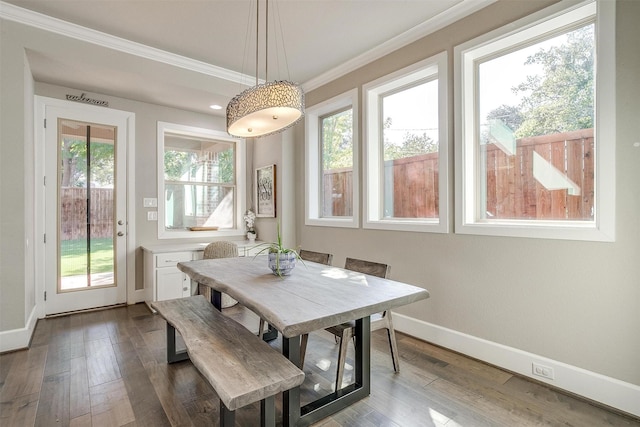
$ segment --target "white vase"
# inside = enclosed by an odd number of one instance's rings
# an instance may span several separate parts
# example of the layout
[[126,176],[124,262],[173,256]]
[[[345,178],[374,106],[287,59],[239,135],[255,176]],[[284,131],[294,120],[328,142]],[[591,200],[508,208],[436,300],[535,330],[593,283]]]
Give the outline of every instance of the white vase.
[[247,233],[247,235],[246,235],[248,240],[253,243],[254,241],[255,243],[256,235],[255,233]]

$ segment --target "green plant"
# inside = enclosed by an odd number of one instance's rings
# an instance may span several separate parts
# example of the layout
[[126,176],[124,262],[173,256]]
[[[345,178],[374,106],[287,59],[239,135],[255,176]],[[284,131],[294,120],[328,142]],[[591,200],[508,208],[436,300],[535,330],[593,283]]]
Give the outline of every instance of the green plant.
[[259,251],[257,252],[254,258],[259,255],[266,252],[270,254],[275,254],[275,260],[276,264],[275,268],[274,273],[281,277],[283,276],[280,266],[280,256],[282,255],[293,254],[296,260],[300,260],[304,265],[304,262],[295,249],[287,248],[283,245],[282,241],[282,237],[280,231],[280,225],[281,224],[277,223],[277,240],[273,242],[269,242],[258,245],[255,247],[264,247]]

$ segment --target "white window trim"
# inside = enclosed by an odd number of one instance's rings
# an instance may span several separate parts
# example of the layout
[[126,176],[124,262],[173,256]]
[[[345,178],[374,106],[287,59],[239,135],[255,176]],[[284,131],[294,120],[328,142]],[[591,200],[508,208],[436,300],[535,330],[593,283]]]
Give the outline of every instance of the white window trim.
[[[157,121],[157,169],[158,201],[157,205],[158,213],[157,227],[158,231],[158,239],[176,239],[233,236],[245,236],[243,215],[246,208],[246,144],[245,140],[231,137],[227,132],[177,124]],[[185,135],[231,142],[235,144],[235,173],[236,177],[235,206],[235,222],[238,228],[213,231],[199,231],[195,232],[186,230],[182,231],[173,230],[169,231],[165,229],[164,178],[164,136],[165,132],[175,133]]]
[[[306,139],[305,162],[306,178],[305,207],[305,225],[355,228],[359,228],[359,149],[358,90],[353,89],[306,109],[305,118]],[[352,108],[353,171],[352,186],[353,184],[352,209],[353,215],[349,217],[323,217],[321,207],[322,184],[321,177],[321,146],[319,122],[322,117],[348,108]]]
[[[458,46],[454,50],[454,69],[456,156],[456,233],[482,235],[592,241],[615,241],[615,129],[616,119],[615,106],[615,2],[603,1],[589,1],[568,7],[562,2]],[[567,15],[568,11],[579,19],[593,14],[597,7],[596,28],[597,74],[596,85],[595,137],[597,154],[595,172],[595,221],[572,221],[476,220],[477,191],[476,146],[474,139],[476,125],[474,111],[477,107],[473,61],[493,51],[492,47],[502,47],[506,45],[504,39],[511,36],[510,46],[525,37],[555,28],[571,19]]]
[[[448,82],[447,52],[442,52],[431,57],[369,83],[363,87],[365,125],[364,140],[364,205],[365,209],[364,228],[390,230],[445,233],[449,233],[449,194],[448,149],[449,145],[448,106]],[[383,218],[383,206],[382,193],[384,176],[380,173],[382,166],[382,137],[379,128],[381,97],[386,92],[426,78],[438,78],[439,154],[438,158],[439,178],[439,219],[389,219]]]

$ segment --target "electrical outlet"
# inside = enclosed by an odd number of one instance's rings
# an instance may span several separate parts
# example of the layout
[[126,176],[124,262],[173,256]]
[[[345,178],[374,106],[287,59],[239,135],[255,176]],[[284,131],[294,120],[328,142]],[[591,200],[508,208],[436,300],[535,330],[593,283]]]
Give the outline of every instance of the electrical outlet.
[[552,367],[545,366],[534,362],[533,364],[532,362],[532,371],[533,375],[541,377],[552,380],[554,380],[554,371]]
[[158,220],[157,215],[157,211],[148,211],[147,213],[148,221],[156,221]]

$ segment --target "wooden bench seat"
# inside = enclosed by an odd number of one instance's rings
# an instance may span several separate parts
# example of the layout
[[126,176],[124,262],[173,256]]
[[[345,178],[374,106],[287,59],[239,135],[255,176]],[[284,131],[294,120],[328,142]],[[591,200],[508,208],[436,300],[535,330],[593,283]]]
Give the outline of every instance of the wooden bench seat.
[[[300,385],[304,379],[304,373],[280,353],[240,324],[222,314],[202,296],[198,295],[190,297],[164,301],[153,302],[152,306],[167,322],[167,350],[168,362],[189,359],[213,387],[221,400],[220,426],[233,426],[235,419],[235,410],[261,400],[261,425],[275,425],[275,395]],[[177,329],[185,343],[187,356],[181,357],[175,352],[175,333]]]

